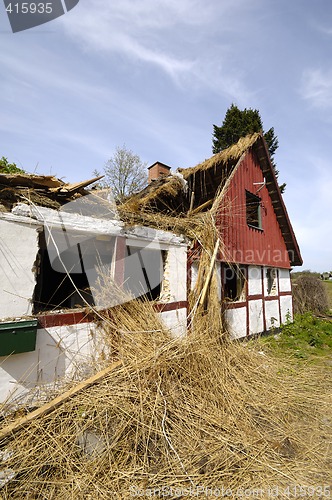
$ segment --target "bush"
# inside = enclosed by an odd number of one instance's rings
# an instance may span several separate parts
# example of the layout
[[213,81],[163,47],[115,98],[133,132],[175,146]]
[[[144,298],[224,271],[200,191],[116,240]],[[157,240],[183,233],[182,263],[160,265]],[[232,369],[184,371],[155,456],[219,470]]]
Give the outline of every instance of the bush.
[[4,157],[0,158],[0,173],[9,174],[23,174],[26,172],[25,171],[21,169],[14,163],[9,163],[8,159]]
[[329,307],[327,294],[324,285],[320,279],[310,273],[299,276],[293,283],[293,291],[294,309],[295,313],[303,314],[307,312],[319,313],[323,313],[327,311]]

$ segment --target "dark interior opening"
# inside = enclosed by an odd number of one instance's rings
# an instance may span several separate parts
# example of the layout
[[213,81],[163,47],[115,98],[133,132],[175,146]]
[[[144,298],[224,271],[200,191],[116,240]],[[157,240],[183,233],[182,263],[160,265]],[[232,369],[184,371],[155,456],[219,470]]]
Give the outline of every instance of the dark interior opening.
[[[90,305],[94,305],[93,297],[90,288],[87,276],[84,270],[84,265],[79,272],[70,272],[70,278],[66,272],[57,272],[51,264],[47,248],[44,230],[39,234],[39,245],[38,266],[37,283],[35,288],[34,301],[34,313],[55,309],[81,307],[86,306],[86,302]],[[82,296],[77,293],[76,287]],[[85,301],[81,298],[84,297]]]
[[133,297],[152,301],[157,300],[160,296],[163,277],[165,256],[165,252],[158,249],[153,249],[126,245],[126,255],[124,273],[124,289]]
[[224,299],[231,301],[239,301],[243,294],[245,283],[245,268],[237,266],[224,265],[223,270],[223,281]]
[[246,192],[246,218],[248,226],[254,227],[260,229],[262,229],[261,206],[261,199],[257,196],[247,191]]

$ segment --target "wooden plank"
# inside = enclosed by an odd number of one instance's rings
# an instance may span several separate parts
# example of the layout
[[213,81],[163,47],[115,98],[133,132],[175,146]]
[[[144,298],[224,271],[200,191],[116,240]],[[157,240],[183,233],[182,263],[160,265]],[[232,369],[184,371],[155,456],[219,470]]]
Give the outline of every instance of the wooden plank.
[[212,198],[201,205],[197,207],[190,212],[191,215],[193,215],[199,212],[205,208],[206,208],[212,204],[214,200]]
[[95,177],[91,179],[84,181],[72,184],[66,184],[57,188],[51,189],[49,190],[53,192],[66,193],[73,193],[103,178],[104,176],[105,175],[100,175],[102,176]]
[[213,254],[211,260],[209,271],[203,288],[199,303],[201,306],[204,302],[207,291],[212,275],[214,267],[215,262],[216,260],[219,247],[220,243],[220,239],[218,238],[217,242],[216,242]]
[[30,422],[35,419],[50,413],[62,404],[78,394],[81,391],[100,381],[118,367],[122,365],[122,361],[115,362],[105,369],[95,374],[91,377],[81,382],[77,385],[34,411],[10,424],[0,431],[0,440],[1,440],[13,434]]

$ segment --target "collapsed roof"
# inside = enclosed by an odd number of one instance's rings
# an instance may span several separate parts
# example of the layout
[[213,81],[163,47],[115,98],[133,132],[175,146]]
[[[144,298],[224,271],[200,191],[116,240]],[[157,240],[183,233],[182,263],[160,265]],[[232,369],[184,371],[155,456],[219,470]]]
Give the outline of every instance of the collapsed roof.
[[[122,205],[117,207],[122,217],[126,221],[130,220],[129,215],[134,215],[131,221],[135,220],[135,214],[155,213],[170,219],[175,217],[184,219],[195,214],[209,210],[234,171],[238,168],[241,158],[250,151],[255,154],[263,174],[272,203],[288,252],[291,257],[291,265],[302,265],[302,260],[298,244],[285,207],[265,141],[261,133],[256,133],[242,138],[235,144],[192,168],[179,169],[177,173],[152,181],[145,189],[127,199]],[[0,174],[0,211],[11,210],[14,205],[22,202],[34,204],[58,210],[64,205],[79,198],[83,201],[83,197],[89,193],[85,188],[99,180],[102,176],[74,184],[66,183],[53,176],[44,176],[24,174]],[[92,215],[94,211],[92,204],[98,207],[96,215],[100,218],[114,218],[115,208],[110,211],[108,203],[105,199],[105,214],[101,215],[99,204],[103,205],[103,196],[98,196],[94,202],[90,195],[86,201],[86,210],[88,215]],[[79,205],[81,212],[84,203]],[[144,225],[149,222],[145,218]]]
[[181,216],[195,214],[209,209],[234,171],[239,165],[241,158],[250,151],[255,154],[263,174],[272,203],[288,252],[291,257],[291,265],[302,265],[302,259],[296,238],[290,222],[264,138],[261,133],[255,133],[242,138],[233,145],[192,168],[179,169],[178,173],[153,181],[142,191],[125,202],[123,207],[129,211],[133,209],[140,212],[159,212],[165,215]]
[[85,188],[102,178],[103,176],[96,177],[79,183],[66,183],[59,179],[53,176],[38,175],[30,174],[6,174],[0,173],[0,197],[1,211],[11,210],[14,205],[21,202],[31,202],[37,205],[57,209],[59,209],[62,205],[74,200],[87,193]]

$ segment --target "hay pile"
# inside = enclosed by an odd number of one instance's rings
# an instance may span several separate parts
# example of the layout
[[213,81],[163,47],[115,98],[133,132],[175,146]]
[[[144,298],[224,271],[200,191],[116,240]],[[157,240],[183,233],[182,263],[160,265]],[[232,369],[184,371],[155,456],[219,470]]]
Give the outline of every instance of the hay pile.
[[[105,321],[105,332],[112,348],[124,365],[107,376],[98,384],[82,392],[42,419],[36,419],[1,445],[9,456],[3,467],[15,472],[15,477],[4,485],[0,492],[5,499],[85,499],[130,498],[143,492],[152,497],[150,489],[163,489],[178,498],[191,488],[192,496],[204,488],[230,489],[234,498],[239,497],[238,489],[260,489],[265,492],[260,498],[268,498],[267,488],[327,484],[331,479],[332,459],[331,440],[331,381],[311,371],[299,373],[259,353],[249,344],[228,342],[220,337],[220,332],[206,326],[215,324],[209,313],[201,317],[203,328],[199,329],[198,320],[186,339],[172,339],[159,322],[150,305],[133,301],[117,308],[111,320]],[[279,498],[288,498],[280,493]]]

